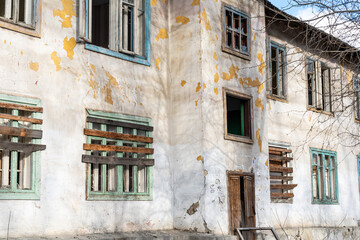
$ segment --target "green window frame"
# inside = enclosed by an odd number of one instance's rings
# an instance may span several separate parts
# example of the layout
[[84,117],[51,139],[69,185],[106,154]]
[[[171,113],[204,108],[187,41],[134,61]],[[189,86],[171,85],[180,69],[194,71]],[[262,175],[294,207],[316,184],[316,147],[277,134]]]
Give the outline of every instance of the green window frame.
[[[144,154],[132,152],[121,152],[121,150],[107,151],[97,151],[86,149],[86,153],[83,157],[83,162],[87,163],[87,200],[152,200],[153,190],[153,153],[148,153]],[[128,148],[140,148],[152,150],[152,130],[151,119],[143,117],[133,116],[116,113],[88,110],[87,128],[91,130],[96,130],[117,135],[124,135],[136,137],[138,136],[147,138],[151,140],[146,143],[135,140],[126,140],[112,136],[104,137],[87,134],[87,144],[110,145]],[[103,161],[99,164],[86,160],[90,155],[98,155]],[[135,161],[129,164],[123,164],[123,161]],[[108,165],[112,160],[119,162]],[[141,126],[145,127],[142,130]]]
[[310,148],[311,156],[310,154],[311,164],[311,172],[312,194],[312,204],[336,204],[339,202],[338,191],[338,185],[337,162],[337,153],[333,151],[326,150],[313,148]]
[[286,47],[277,43],[271,41],[270,46],[270,71],[271,87],[270,94],[277,97],[286,99],[287,94],[286,87],[286,69],[287,65],[286,58]]
[[[21,113],[25,111],[14,108],[6,108],[2,105],[0,108],[4,118],[0,118],[2,135],[1,144],[9,144],[6,138],[12,143],[18,143],[25,142],[25,137],[15,136],[16,133],[5,135],[4,128],[15,130],[19,128],[25,132],[29,129],[39,135],[35,138],[28,139],[29,143],[41,148],[31,153],[26,157],[27,154],[23,154],[18,151],[8,148],[8,155],[9,161],[5,161],[5,150],[1,148],[1,161],[0,165],[1,175],[0,199],[29,200],[40,200],[40,179],[41,175],[40,162],[40,150],[44,150],[46,146],[40,145],[42,133],[41,130],[41,124],[32,123],[28,129],[22,121],[16,120],[7,120],[5,115],[11,115],[16,118],[22,115]],[[6,104],[21,106],[25,106],[41,108],[41,101],[37,99],[0,94],[0,101],[1,105]],[[26,117],[33,119],[41,119],[41,112],[32,112]],[[9,179],[6,180],[6,186],[4,185],[4,174],[8,175]],[[24,164],[30,164],[26,168],[26,174]],[[28,180],[20,180],[25,178]],[[5,164],[7,165],[5,170]]]

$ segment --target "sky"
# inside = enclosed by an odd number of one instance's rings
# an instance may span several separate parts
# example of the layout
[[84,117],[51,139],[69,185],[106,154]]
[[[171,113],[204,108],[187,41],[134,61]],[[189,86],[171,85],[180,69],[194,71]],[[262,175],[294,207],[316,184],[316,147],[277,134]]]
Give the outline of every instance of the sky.
[[309,7],[305,8],[301,8],[297,7],[289,8],[289,2],[293,2],[290,0],[270,0],[271,3],[280,9],[291,15],[299,18],[300,16],[302,19],[306,19],[306,17],[311,16],[313,16],[312,11],[313,13],[312,8]]

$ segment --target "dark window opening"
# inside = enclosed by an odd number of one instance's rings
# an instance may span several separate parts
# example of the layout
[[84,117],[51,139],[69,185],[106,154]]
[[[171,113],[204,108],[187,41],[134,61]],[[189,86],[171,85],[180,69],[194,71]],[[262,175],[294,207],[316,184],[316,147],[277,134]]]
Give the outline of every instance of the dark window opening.
[[245,99],[239,98],[232,96],[228,95],[226,96],[227,118],[227,133],[235,135],[247,137],[251,138],[251,126],[250,105],[250,101],[249,99]]
[[109,48],[109,0],[93,0],[92,13],[92,43],[95,45],[106,48]]

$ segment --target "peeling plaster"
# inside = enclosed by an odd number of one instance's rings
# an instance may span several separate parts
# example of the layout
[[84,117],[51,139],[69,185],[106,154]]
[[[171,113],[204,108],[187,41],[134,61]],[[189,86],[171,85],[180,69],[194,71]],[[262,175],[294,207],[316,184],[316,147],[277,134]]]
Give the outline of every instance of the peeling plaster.
[[236,78],[238,78],[238,74],[237,73],[239,72],[239,68],[236,66],[235,66],[232,64],[229,69],[229,74],[224,72],[222,74],[222,79],[228,81],[229,81],[235,77]]
[[203,22],[204,20],[205,25],[205,29],[208,31],[212,30],[211,29],[211,26],[208,19],[207,18],[207,14],[205,8],[204,8],[202,13],[201,14]]
[[193,6],[198,6],[196,5],[200,6],[200,0],[193,0],[192,5]]
[[218,93],[218,88],[214,88],[214,92],[217,96],[219,92]]
[[56,71],[62,70],[61,69],[60,63],[61,61],[60,57],[57,56],[57,52],[55,51],[53,51],[51,55],[51,59],[54,63],[56,66]]
[[197,157],[197,161],[202,161],[200,162],[204,163],[204,157],[203,159],[202,155],[200,155]]
[[216,52],[214,52],[213,58],[217,61],[218,61],[218,58]]
[[204,170],[204,176],[206,177],[208,175],[208,171],[206,170]]
[[196,92],[199,92],[201,89],[201,83],[199,81],[196,88]]
[[66,37],[65,36],[63,43],[63,47],[64,49],[67,53],[67,57],[72,60],[74,55],[74,53],[73,49],[74,49],[76,45],[76,41],[74,37],[73,37],[69,39]]
[[156,6],[157,2],[157,0],[151,0],[151,6]]
[[219,74],[217,73],[215,73],[214,77],[214,81],[216,84],[219,80]]
[[62,27],[65,28],[72,28],[71,19],[74,16],[76,16],[76,13],[74,9],[73,8],[74,1],[72,0],[61,0],[63,6],[63,10],[57,9],[53,9],[53,16],[55,17],[57,16],[61,18],[60,22],[62,23]]
[[207,86],[205,85],[207,84],[203,83],[203,90],[205,90]]
[[88,82],[93,91],[93,97],[96,99],[97,98],[96,93],[99,87],[99,86],[98,82],[94,79],[94,73],[96,73],[96,69],[94,65],[90,64],[90,66],[92,70],[90,70],[90,80],[89,78]]
[[196,213],[199,206],[199,202],[195,202],[197,203],[193,203],[187,211],[187,214],[192,215]]
[[265,166],[268,167],[269,167],[269,159],[267,159],[266,163],[265,161]]
[[260,137],[260,129],[261,128],[257,129],[256,134],[256,138],[257,138],[260,151],[261,153],[262,149],[262,141]]
[[190,19],[184,16],[177,16],[176,19],[176,23],[187,24],[190,20]]
[[243,86],[244,84],[250,87],[257,87],[258,89],[258,90],[259,95],[264,88],[263,84],[262,84],[257,77],[256,80],[252,80],[251,78],[239,78],[239,83]]
[[184,80],[181,81],[181,86],[184,87],[184,86],[187,82]]
[[312,118],[311,114],[310,116],[309,114],[309,122],[311,122]]
[[255,106],[261,109],[262,112],[264,109],[264,107],[262,103],[261,98],[257,98],[255,102]]
[[158,40],[159,42],[160,37],[162,39],[166,39],[168,38],[168,34],[166,29],[165,28],[161,28],[160,30],[159,28],[159,32],[155,38],[157,42]]
[[33,62],[31,61],[29,65],[30,69],[36,72],[39,70],[39,63],[37,62]]

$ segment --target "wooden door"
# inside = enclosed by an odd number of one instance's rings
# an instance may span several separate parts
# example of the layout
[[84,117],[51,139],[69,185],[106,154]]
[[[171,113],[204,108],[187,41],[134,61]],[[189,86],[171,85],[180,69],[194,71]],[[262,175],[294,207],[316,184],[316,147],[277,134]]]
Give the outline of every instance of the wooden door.
[[[254,178],[254,174],[248,173],[228,172],[228,189],[230,209],[230,227],[231,233],[236,234],[236,228],[245,227],[256,227],[255,210],[255,197]],[[243,231],[242,233],[245,239],[246,240],[256,240],[256,235],[255,231]]]

